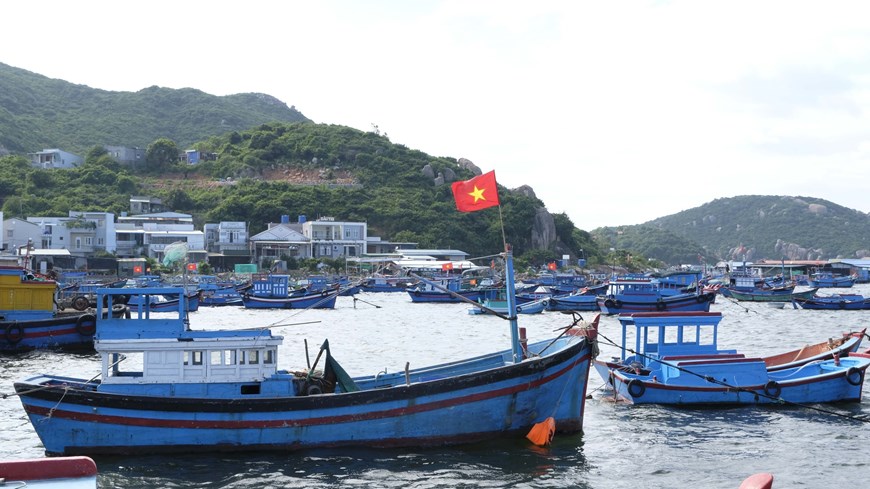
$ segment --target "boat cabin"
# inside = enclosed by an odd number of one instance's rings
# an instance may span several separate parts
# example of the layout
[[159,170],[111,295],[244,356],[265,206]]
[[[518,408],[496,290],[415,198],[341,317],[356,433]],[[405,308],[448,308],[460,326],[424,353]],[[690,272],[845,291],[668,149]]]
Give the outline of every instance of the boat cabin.
[[[277,349],[284,339],[280,336],[273,336],[269,330],[248,330],[194,331],[189,329],[183,302],[179,300],[179,308],[171,313],[153,313],[147,296],[182,293],[180,288],[164,287],[136,289],[98,289],[97,329],[94,344],[102,359],[102,379],[100,390],[111,389],[114,393],[125,385],[162,384],[170,386],[174,390],[178,384],[196,384],[200,387],[223,383],[256,383],[272,377],[277,373]],[[102,318],[102,306],[111,309],[122,295],[139,294],[147,298],[139,304],[131,307],[130,318]],[[247,388],[259,394],[259,384],[253,384]],[[208,390],[212,395],[221,396],[219,392]]]
[[[621,363],[626,365],[638,363],[649,369],[652,363],[672,357],[700,356],[736,354],[736,350],[719,350],[717,345],[718,325],[722,318],[721,312],[647,312],[643,313],[622,314],[618,318],[622,328],[622,344],[626,347],[622,350]],[[628,351],[628,347],[638,354],[631,355]]]

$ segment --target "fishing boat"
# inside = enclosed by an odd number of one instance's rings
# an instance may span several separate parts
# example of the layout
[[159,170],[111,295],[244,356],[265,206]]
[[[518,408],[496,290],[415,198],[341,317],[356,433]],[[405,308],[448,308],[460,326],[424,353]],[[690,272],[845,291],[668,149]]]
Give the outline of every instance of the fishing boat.
[[638,313],[618,316],[622,329],[622,356],[609,362],[597,360],[593,363],[599,374],[612,389],[615,397],[637,404],[719,405],[730,404],[802,404],[850,401],[860,401],[865,372],[870,365],[870,359],[845,356],[848,352],[857,349],[865,332],[844,334],[841,344],[835,347],[833,342],[819,344],[828,347],[823,351],[809,347],[767,358],[748,357],[734,350],[718,349],[718,327],[722,317],[720,312],[694,313]]
[[[493,299],[481,299],[478,304],[469,308],[468,313],[473,315],[486,314],[500,314],[505,315],[509,314],[509,305],[507,299],[503,297]],[[517,314],[537,314],[541,313],[546,309],[550,299],[548,297],[536,300],[522,303],[517,303],[515,307]]]
[[[132,294],[128,292],[122,295],[120,299],[125,300],[129,306],[135,308],[144,302],[148,302],[151,311],[158,312],[172,311],[178,308],[181,301],[181,295],[177,293],[166,295],[157,294],[152,292],[146,295],[138,294]],[[184,306],[188,312],[193,312],[197,311],[200,303],[201,292],[185,293]],[[147,289],[156,289],[156,287],[150,287]]]
[[750,291],[744,291],[733,289],[730,292],[730,297],[738,301],[761,302],[779,302],[788,303],[795,299],[812,298],[816,293],[819,288],[813,288],[796,292],[794,287],[783,287],[781,288],[757,289]]
[[73,456],[71,457],[62,457],[10,460],[0,460],[0,486],[12,488],[70,489],[97,489],[97,467],[93,459],[83,456]]
[[870,299],[866,298],[860,294],[834,294],[830,295],[815,295],[809,298],[792,298],[792,304],[795,309],[824,310],[861,310],[870,309]]
[[[58,288],[56,281],[40,277],[23,267],[1,266],[0,271],[0,352],[12,353],[41,349],[88,350],[93,348],[93,337],[96,327],[96,317],[93,311],[60,311],[55,300]],[[111,312],[118,317],[123,316],[127,308],[122,304],[118,304]]]
[[220,280],[216,275],[199,275],[197,283],[197,287],[200,293],[199,304],[203,306],[215,306],[242,305],[242,296],[238,289],[242,285],[232,281],[224,280]]
[[339,288],[337,284],[327,287],[310,289],[306,287],[296,289],[290,288],[290,276],[271,274],[252,278],[252,288],[242,294],[242,301],[245,308],[260,309],[306,309],[310,308],[331,309],[335,307],[336,299],[339,293]]
[[598,311],[597,294],[588,292],[583,289],[581,289],[576,292],[571,294],[552,296],[549,300],[547,306],[547,310],[554,311],[564,311],[568,312],[575,311]]
[[710,306],[715,300],[715,293],[703,293],[698,290],[694,292],[682,292],[660,288],[655,280],[648,278],[625,278],[610,282],[607,295],[598,296],[596,301],[599,309],[604,314],[611,315],[636,312],[655,311],[709,311]]
[[[530,343],[522,336],[514,314],[510,319],[511,341],[507,350],[424,368],[398,368],[393,373],[351,377],[341,368],[325,340],[313,363],[300,371],[278,369],[276,362],[283,339],[267,329],[191,330],[181,308],[177,319],[150,317],[146,306],[126,321],[100,320],[94,346],[103,360],[99,375],[89,380],[52,374],[37,375],[15,383],[16,393],[48,454],[130,454],[209,451],[280,450],[344,446],[381,447],[415,447],[472,442],[500,437],[523,437],[542,426],[555,432],[581,432],[589,368],[596,349],[596,329],[576,317],[558,336]],[[98,295],[110,305],[117,297],[112,289],[100,289]],[[506,253],[508,268],[512,267],[510,253]]]
[[820,288],[850,288],[854,286],[856,277],[852,276],[835,275],[831,272],[818,272],[810,275],[808,282],[809,286]]

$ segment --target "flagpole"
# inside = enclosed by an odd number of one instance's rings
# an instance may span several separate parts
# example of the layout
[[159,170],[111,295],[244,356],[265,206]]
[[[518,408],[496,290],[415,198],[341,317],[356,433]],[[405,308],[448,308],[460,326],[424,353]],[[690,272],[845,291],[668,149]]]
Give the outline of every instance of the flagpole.
[[520,363],[523,359],[523,351],[520,343],[515,292],[515,283],[512,251],[506,241],[506,236],[505,232],[501,205],[499,203],[499,217],[503,240],[505,256],[505,281],[508,317],[510,324],[510,329],[512,352],[514,363]]
[[499,202],[498,208],[499,212],[499,217],[501,230],[503,241],[503,246],[506,253],[508,251],[508,247],[506,242],[506,238],[504,225],[502,213],[502,207]]

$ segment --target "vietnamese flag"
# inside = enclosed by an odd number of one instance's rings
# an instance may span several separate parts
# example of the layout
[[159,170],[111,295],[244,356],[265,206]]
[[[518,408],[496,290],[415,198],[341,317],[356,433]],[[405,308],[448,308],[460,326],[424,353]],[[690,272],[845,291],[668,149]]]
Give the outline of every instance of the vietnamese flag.
[[461,181],[452,183],[452,189],[458,211],[463,212],[472,212],[499,205],[500,204],[497,193],[496,182],[494,171],[491,171],[466,181]]
[[441,267],[443,271],[448,271],[453,270],[453,264],[452,262],[448,262],[441,265],[443,266]]

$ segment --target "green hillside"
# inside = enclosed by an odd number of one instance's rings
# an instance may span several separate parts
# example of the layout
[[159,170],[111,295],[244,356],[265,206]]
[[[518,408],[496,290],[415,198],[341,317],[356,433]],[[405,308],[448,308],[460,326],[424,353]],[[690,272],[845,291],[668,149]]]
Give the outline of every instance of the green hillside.
[[639,252],[673,263],[686,260],[696,262],[698,253],[708,259],[807,259],[857,258],[870,255],[870,216],[862,212],[844,207],[825,200],[811,197],[761,196],[755,195],[716,199],[704,205],[650,221],[641,225],[595,230],[594,235],[622,247],[634,247]]
[[22,154],[49,148],[58,148],[80,155],[95,144],[144,148],[158,138],[167,136],[184,149],[197,141],[230,131],[247,129],[261,123],[273,121],[295,122],[308,120],[300,112],[269,95],[250,93],[218,97],[190,88],[178,90],[155,87],[149,87],[134,93],[105,91],[50,78],[0,63],[0,156],[5,152]]

